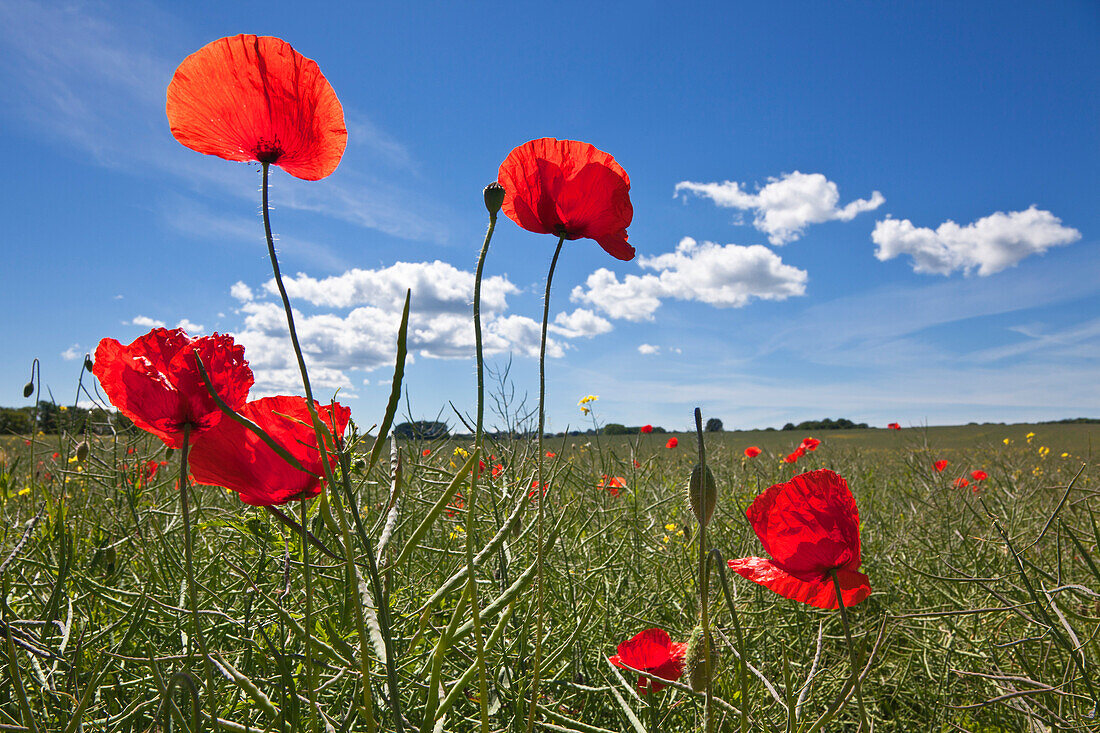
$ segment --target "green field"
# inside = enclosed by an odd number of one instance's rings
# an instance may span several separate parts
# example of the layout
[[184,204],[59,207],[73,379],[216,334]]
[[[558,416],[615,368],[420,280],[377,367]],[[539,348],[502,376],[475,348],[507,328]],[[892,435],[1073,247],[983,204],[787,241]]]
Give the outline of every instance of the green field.
[[[0,730],[174,731],[215,709],[223,730],[309,730],[309,698],[315,698],[320,729],[368,730],[366,700],[379,730],[395,730],[389,690],[398,689],[405,730],[479,731],[478,653],[462,582],[442,594],[436,589],[466,566],[466,530],[475,553],[499,536],[476,570],[491,730],[525,731],[534,630],[531,574],[536,526],[529,492],[536,461],[532,443],[489,444],[501,475],[482,481],[472,519],[457,501],[413,536],[463,463],[460,440],[404,445],[395,529],[381,558],[389,615],[390,668],[383,664],[386,643],[374,632],[361,644],[354,605],[364,602],[343,564],[310,549],[310,662],[306,665],[305,588],[299,534],[221,489],[195,487],[192,514],[202,628],[214,665],[209,683],[188,624],[182,530],[173,476],[178,455],[145,486],[119,466],[165,455],[148,436],[95,441],[86,462],[70,462],[75,441],[42,435],[31,449],[19,438],[4,439],[5,468],[1,472],[4,654],[0,658]],[[718,479],[718,507],[707,537],[724,558],[764,554],[743,513],[758,492],[797,473],[827,466],[847,478],[860,509],[864,571],[875,592],[850,612],[856,647],[863,649],[863,693],[876,731],[956,731],[1097,730],[1100,651],[1100,498],[1089,452],[1098,425],[1020,424],[817,432],[822,444],[791,467],[780,460],[807,435],[789,430],[707,433],[708,461]],[[693,519],[682,489],[696,455],[694,435],[678,434],[679,447],[666,449],[667,436],[585,436],[547,441],[550,490],[545,503],[551,538],[545,566],[546,635],[537,729],[576,731],[701,731],[704,698],[679,687],[639,697],[630,675],[607,664],[618,643],[656,625],[686,642],[699,612]],[[730,574],[728,581],[752,667],[746,701],[751,730],[810,730],[849,679],[849,654],[837,613],[803,606]],[[718,578],[712,576],[709,605],[715,636],[715,730],[739,730],[742,705],[733,621]],[[353,490],[372,546],[380,542],[392,484],[387,460],[367,472],[353,467]],[[337,555],[342,547],[340,491],[307,503],[311,531]],[[821,730],[857,730],[859,712],[852,701]],[[976,492],[950,485],[977,468],[990,474]],[[623,477],[626,486],[617,497],[599,486],[603,475]],[[357,568],[367,566],[363,544],[351,535]],[[423,711],[443,706],[439,727]],[[750,444],[765,450],[754,459],[742,457]],[[368,670],[370,695],[361,692],[363,666]],[[941,474],[931,466],[939,458],[950,462]],[[27,521],[41,515],[22,543]]]

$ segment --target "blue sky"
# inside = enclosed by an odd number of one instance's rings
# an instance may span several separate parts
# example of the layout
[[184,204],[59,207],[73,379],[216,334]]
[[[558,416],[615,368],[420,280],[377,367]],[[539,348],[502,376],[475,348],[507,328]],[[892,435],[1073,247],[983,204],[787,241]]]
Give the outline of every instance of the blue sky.
[[[486,223],[480,192],[511,148],[537,136],[581,139],[613,154],[632,179],[634,262],[618,263],[588,239],[568,243],[554,280],[548,427],[586,427],[576,401],[594,393],[599,420],[687,428],[695,404],[733,429],[831,416],[902,426],[1100,416],[1100,259],[1097,193],[1100,189],[1100,8],[1094,3],[699,3],[673,9],[662,3],[439,3],[319,4],[308,12],[292,3],[40,3],[0,0],[0,130],[10,174],[0,180],[5,237],[0,405],[18,405],[33,357],[58,400],[72,401],[82,356],[106,335],[128,343],[156,323],[238,335],[257,374],[257,395],[296,390],[258,218],[258,167],[200,155],[174,142],[164,115],[165,90],[177,63],[209,41],[242,32],[282,37],[321,66],[344,105],[350,144],[337,172],[317,183],[273,173],[273,224],[319,394],[339,393],[362,426],[380,420],[391,377],[397,310],[405,287],[413,287],[413,349],[406,382],[413,417],[453,419],[447,401],[470,411],[474,395],[469,285]],[[554,238],[529,234],[501,216],[486,268],[490,365],[508,362],[518,392],[537,393],[537,320]]]

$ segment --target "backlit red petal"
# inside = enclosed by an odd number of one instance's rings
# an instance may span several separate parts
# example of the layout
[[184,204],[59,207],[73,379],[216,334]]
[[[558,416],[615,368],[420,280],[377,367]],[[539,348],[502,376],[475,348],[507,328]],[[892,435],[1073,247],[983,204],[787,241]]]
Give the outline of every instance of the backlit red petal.
[[[824,609],[838,609],[834,584],[830,576],[796,576],[767,559],[759,556],[728,560],[728,566],[744,578],[764,586],[786,598]],[[856,571],[839,568],[837,572],[845,607],[850,607],[866,599],[871,594],[868,576]]]
[[858,509],[846,481],[831,470],[821,469],[793,477],[790,481],[772,486],[756,499],[746,513],[765,550],[781,566],[792,572],[821,572],[835,567],[858,568],[861,562]]
[[332,88],[315,62],[302,56],[283,40],[271,36],[241,35],[216,40],[186,58],[178,67],[168,88],[166,110],[172,133],[180,143],[196,151],[236,161],[256,160],[274,163],[298,178],[315,181],[334,172],[346,147],[347,134],[342,108]]
[[[303,473],[290,465],[256,435],[235,421],[226,419],[197,439],[191,455],[190,465],[196,481],[237,491],[244,503],[260,506],[283,504],[290,500],[308,498],[321,492],[323,469],[309,412],[304,398],[281,396],[262,399],[247,403],[239,412],[260,427],[300,462],[310,473]],[[316,404],[320,419],[331,430],[335,422],[335,435],[342,436],[350,417],[349,409],[337,404],[334,409]],[[329,464],[335,466],[336,455],[329,453]]]

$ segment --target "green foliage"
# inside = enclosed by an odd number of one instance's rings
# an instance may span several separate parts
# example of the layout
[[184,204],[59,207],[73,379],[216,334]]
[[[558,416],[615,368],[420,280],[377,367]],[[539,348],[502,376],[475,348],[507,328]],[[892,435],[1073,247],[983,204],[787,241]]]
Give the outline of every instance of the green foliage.
[[712,417],[707,420],[705,426],[705,432],[709,433],[722,432],[724,429],[722,420],[718,418]]
[[816,420],[804,421],[796,425],[789,422],[784,425],[782,430],[786,431],[799,430],[837,430],[866,429],[870,426],[866,423],[857,423],[845,418],[840,418],[836,420],[830,418],[826,418],[821,420]]
[[433,440],[445,438],[449,435],[449,429],[445,422],[422,420],[420,421],[404,422],[396,424],[393,429],[393,434],[400,439],[425,440]]
[[[863,562],[875,593],[850,611],[853,636],[871,662],[862,689],[877,730],[946,731],[1090,730],[1100,652],[1100,511],[1096,510],[1097,469],[1082,463],[1097,430],[1088,424],[834,431],[793,467],[777,461],[799,437],[778,430],[708,434],[707,461],[715,476],[718,497],[707,540],[726,558],[765,554],[744,518],[745,507],[766,487],[799,472],[827,466],[847,477],[860,509]],[[183,543],[175,484],[178,457],[145,485],[120,466],[164,457],[158,441],[124,433],[92,439],[85,463],[67,462],[77,440],[0,438],[8,472],[0,506],[1,598],[0,668],[0,724],[53,733],[80,729],[126,733],[189,728],[192,688],[205,712],[205,681],[181,603]],[[544,720],[566,731],[700,731],[703,700],[673,686],[653,696],[654,710],[633,693],[634,677],[606,663],[618,643],[656,625],[687,642],[699,614],[693,526],[683,489],[696,456],[688,445],[669,451],[662,436],[604,436],[579,436],[555,446],[546,504],[557,539],[547,544]],[[351,487],[365,530],[375,541],[392,515],[392,541],[383,562],[392,631],[382,640],[373,591],[357,577],[367,552],[352,534],[352,567],[313,552],[313,653],[319,711],[335,730],[366,730],[359,673],[365,653],[377,730],[393,730],[383,656],[395,654],[402,709],[413,730],[434,727],[423,719],[431,679],[439,680],[433,703],[447,732],[479,729],[474,640],[465,588],[466,509],[456,501],[471,479],[455,482],[473,445],[452,439],[423,456],[418,441],[401,445],[401,495],[391,511],[391,479],[386,465],[351,470]],[[304,668],[304,594],[297,533],[221,489],[196,486],[193,510],[196,570],[203,628],[215,665],[214,690],[224,730],[306,730],[308,721]],[[529,491],[534,459],[530,441],[488,441],[486,448],[505,469],[496,478],[483,471],[472,527],[493,730],[508,730],[524,714],[532,648],[533,513]],[[748,680],[752,731],[787,730],[786,700],[803,699],[790,729],[803,732],[831,705],[847,679],[847,653],[837,613],[801,606],[730,574],[729,581],[752,666],[770,681],[778,701],[755,673]],[[737,729],[740,695],[731,615],[716,580],[709,606],[716,664],[711,677],[724,730]],[[309,525],[320,542],[342,555],[340,491],[309,503]],[[977,492],[952,488],[952,480],[980,468],[990,475]],[[850,706],[822,730],[855,730],[858,713]],[[370,633],[361,649],[353,611],[363,598]],[[603,475],[622,476],[627,486],[616,497],[597,487]],[[766,453],[744,460],[747,445],[759,445]],[[931,468],[940,457],[951,463],[942,475]],[[30,476],[40,461],[52,475]]]

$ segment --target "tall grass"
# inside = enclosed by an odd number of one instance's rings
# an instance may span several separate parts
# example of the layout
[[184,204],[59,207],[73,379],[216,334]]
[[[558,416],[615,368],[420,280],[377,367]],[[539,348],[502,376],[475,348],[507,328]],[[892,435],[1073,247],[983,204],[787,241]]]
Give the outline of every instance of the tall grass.
[[[222,730],[301,731],[314,696],[323,729],[344,730],[393,730],[395,709],[411,730],[477,730],[481,706],[466,568],[474,564],[488,691],[486,708],[493,731],[523,729],[534,644],[533,443],[487,438],[484,450],[505,467],[497,479],[484,472],[473,517],[450,499],[474,462],[454,453],[473,444],[453,440],[400,446],[400,497],[387,462],[351,469],[349,486],[367,534],[376,544],[389,520],[387,547],[378,549],[388,620],[385,638],[370,596],[350,587],[346,564],[312,551],[312,612],[308,632],[315,686],[307,690],[301,535],[219,489],[198,487],[192,512],[198,609],[216,678],[214,693]],[[1100,515],[1095,469],[1076,456],[1038,455],[1039,440],[953,445],[951,466],[983,467],[990,475],[978,493],[950,486],[954,473],[933,471],[934,453],[914,430],[878,449],[829,438],[792,468],[770,453],[743,460],[744,435],[708,434],[707,463],[716,476],[720,497],[707,541],[725,557],[763,554],[742,513],[760,489],[800,471],[829,466],[848,478],[861,510],[864,564],[875,594],[849,611],[868,714],[878,730],[1095,730],[1100,634]],[[9,440],[0,477],[4,658],[0,662],[0,730],[109,731],[187,730],[203,720],[208,706],[187,608],[183,533],[171,464],[145,484],[120,465],[165,455],[149,438],[123,435],[94,443],[85,462],[68,462],[74,439],[40,436],[31,447]],[[687,438],[676,451],[650,435],[636,442],[604,437],[599,452],[585,437],[568,441],[545,468],[553,490],[546,498],[545,629],[538,725],[547,730],[700,730],[706,698],[677,685],[643,699],[630,676],[606,663],[618,642],[656,625],[685,642],[699,615],[694,518],[684,502],[684,486],[696,454]],[[837,614],[804,607],[733,576],[728,582],[744,633],[752,730],[809,730],[850,691],[847,647]],[[710,615],[716,731],[739,727],[741,696],[731,616],[712,573]],[[367,578],[365,547],[345,530],[331,500],[307,504],[307,528],[338,557],[349,539],[355,573]],[[855,704],[841,707],[824,730],[856,729]],[[632,477],[618,497],[597,487],[603,474]],[[356,614],[365,617],[368,659],[361,659]],[[388,685],[387,654],[398,684]],[[466,534],[477,552],[466,558]]]

